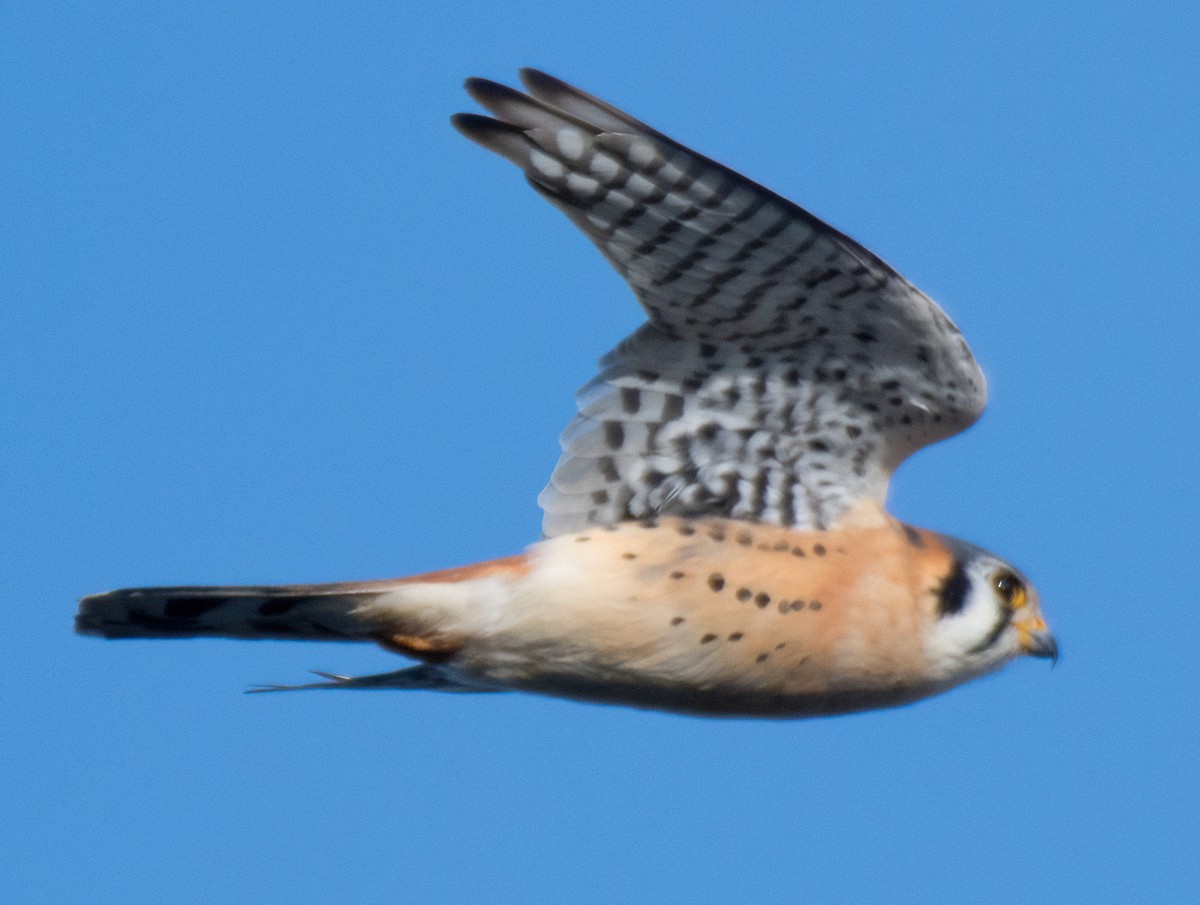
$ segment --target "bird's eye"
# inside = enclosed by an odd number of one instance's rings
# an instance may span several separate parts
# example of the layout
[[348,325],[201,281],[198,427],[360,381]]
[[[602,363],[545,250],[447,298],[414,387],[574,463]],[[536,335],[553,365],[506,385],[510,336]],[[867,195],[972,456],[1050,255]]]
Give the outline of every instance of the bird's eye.
[[1027,599],[1027,593],[1024,583],[1013,573],[1006,571],[1001,571],[993,577],[993,587],[1008,607],[1015,610],[1025,606]]

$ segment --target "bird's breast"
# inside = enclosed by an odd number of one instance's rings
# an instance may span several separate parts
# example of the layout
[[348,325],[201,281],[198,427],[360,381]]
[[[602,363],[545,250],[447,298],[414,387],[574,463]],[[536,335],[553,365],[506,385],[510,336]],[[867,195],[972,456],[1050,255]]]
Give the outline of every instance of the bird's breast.
[[933,616],[930,602],[950,557],[936,536],[886,519],[873,525],[820,532],[797,532],[774,526],[726,520],[667,519],[591,529],[541,542],[529,550],[529,573],[515,579],[505,618],[464,651],[464,660],[495,679],[537,690],[624,700],[626,694],[683,693],[713,700],[754,698],[766,700],[812,696],[893,692],[920,682],[927,663],[922,646],[925,621]]

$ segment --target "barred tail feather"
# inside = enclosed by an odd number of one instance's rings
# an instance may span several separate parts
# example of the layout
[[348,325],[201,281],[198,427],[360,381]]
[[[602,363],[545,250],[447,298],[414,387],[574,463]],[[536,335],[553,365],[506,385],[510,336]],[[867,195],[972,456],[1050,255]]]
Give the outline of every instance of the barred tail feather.
[[317,585],[172,587],[122,589],[82,599],[74,628],[80,633],[108,638],[152,638],[209,636],[250,639],[352,640],[371,641],[370,635],[381,627],[361,611],[387,589],[395,587],[395,582],[365,582]]

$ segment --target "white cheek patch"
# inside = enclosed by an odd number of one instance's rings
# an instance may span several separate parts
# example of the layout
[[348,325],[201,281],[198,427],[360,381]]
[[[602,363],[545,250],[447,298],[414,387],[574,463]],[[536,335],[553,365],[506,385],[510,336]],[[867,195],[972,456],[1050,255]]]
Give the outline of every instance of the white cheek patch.
[[[945,676],[983,673],[996,668],[1019,653],[1018,645],[1004,634],[1009,633],[1008,626],[996,637],[997,626],[1004,617],[1000,604],[983,578],[974,574],[958,611],[937,617],[926,638],[925,651],[930,663],[932,674]],[[994,638],[993,643],[985,643]]]

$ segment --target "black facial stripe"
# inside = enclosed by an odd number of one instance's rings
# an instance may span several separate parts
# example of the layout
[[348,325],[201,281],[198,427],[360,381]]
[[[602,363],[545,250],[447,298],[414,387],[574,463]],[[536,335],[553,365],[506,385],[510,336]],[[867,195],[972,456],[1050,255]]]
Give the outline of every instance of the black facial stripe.
[[937,591],[938,599],[937,610],[939,618],[959,613],[963,608],[971,583],[966,573],[962,560],[956,557],[951,571]]

